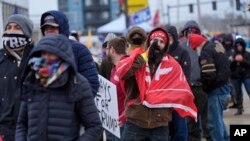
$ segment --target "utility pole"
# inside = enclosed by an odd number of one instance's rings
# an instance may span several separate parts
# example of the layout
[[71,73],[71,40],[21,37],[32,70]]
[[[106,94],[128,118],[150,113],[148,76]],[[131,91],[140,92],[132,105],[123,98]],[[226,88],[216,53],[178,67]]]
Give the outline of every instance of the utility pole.
[[170,19],[170,6],[168,4],[167,9],[168,22],[169,26],[171,24]]
[[164,18],[164,7],[163,0],[158,1],[161,3],[159,3],[160,7],[160,19],[161,19],[160,23],[164,25],[166,24]]
[[128,9],[128,0],[124,0],[125,12],[124,10],[125,14],[125,20],[126,28],[130,27],[129,26],[129,22]]
[[177,27],[180,28],[180,5],[179,0],[177,0]]
[[198,17],[198,21],[201,27],[203,27],[203,24],[201,19],[201,15],[200,4],[200,0],[197,0],[197,9]]

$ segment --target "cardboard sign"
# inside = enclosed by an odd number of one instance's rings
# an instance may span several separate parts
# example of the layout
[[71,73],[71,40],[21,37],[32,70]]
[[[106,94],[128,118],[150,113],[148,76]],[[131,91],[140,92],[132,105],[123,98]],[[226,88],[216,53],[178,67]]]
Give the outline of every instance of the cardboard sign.
[[95,103],[99,111],[99,113],[102,123],[103,127],[107,130],[112,133],[119,138],[120,138],[120,128],[118,125],[119,114],[118,111],[118,106],[117,95],[116,86],[111,82],[100,75],[98,75],[99,77],[100,86],[96,96],[95,99]]

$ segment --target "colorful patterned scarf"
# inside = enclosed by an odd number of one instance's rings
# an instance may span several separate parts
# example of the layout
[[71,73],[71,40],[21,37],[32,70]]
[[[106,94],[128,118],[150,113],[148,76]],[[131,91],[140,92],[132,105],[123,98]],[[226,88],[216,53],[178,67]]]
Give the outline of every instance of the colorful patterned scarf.
[[51,84],[56,80],[57,80],[60,75],[69,67],[69,64],[61,60],[57,60],[52,62],[50,62],[44,58],[40,57],[34,57],[30,59],[28,65],[32,67],[30,68],[36,72],[35,75],[37,80],[38,79],[39,79],[41,84],[45,87],[47,87]]

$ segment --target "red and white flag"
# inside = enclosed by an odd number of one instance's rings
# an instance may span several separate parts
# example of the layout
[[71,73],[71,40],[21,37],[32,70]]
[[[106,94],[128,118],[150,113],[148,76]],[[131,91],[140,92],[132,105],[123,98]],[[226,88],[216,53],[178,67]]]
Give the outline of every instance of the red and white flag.
[[[194,103],[194,97],[187,82],[182,70],[180,66],[173,57],[169,56],[171,55],[166,55],[162,60],[153,78],[150,77],[150,72],[148,64],[146,64],[135,72],[135,76],[139,87],[140,95],[140,99],[143,104],[144,105],[150,108],[173,108],[181,117],[189,116],[197,120],[197,109]],[[140,49],[136,49],[132,51],[131,56],[119,62],[117,66],[117,74],[121,82],[122,78],[131,67],[135,57],[144,52]],[[132,104],[135,100],[129,101],[129,105]]]

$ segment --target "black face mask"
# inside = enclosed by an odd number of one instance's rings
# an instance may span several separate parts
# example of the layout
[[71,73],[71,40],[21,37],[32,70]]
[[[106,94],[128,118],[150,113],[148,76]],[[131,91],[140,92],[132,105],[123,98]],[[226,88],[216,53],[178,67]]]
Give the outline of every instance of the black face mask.
[[132,44],[137,45],[141,45],[143,41],[142,38],[135,38],[133,39],[132,40]]
[[227,50],[232,49],[233,48],[233,44],[224,44],[224,48]]
[[12,49],[17,49],[27,45],[28,44],[30,44],[32,40],[30,40],[32,39],[22,34],[9,33],[5,33],[4,35],[3,33],[3,45],[6,46],[7,46]]

